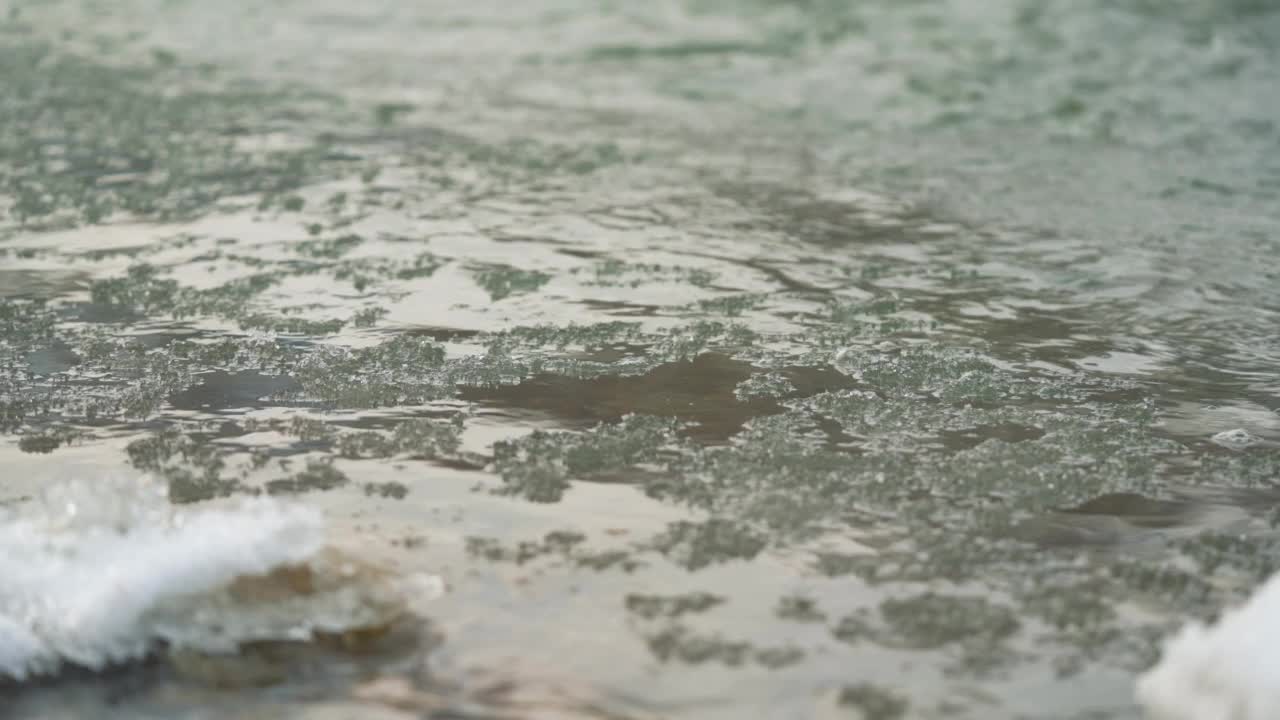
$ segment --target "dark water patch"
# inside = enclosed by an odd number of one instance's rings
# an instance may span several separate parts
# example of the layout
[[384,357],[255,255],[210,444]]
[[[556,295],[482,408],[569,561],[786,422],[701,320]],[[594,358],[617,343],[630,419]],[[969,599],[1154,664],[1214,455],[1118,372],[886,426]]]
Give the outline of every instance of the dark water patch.
[[133,258],[155,249],[150,245],[130,245],[122,247],[101,247],[101,249],[87,250],[71,257],[75,259],[81,259],[90,263],[99,263],[103,260],[109,260],[113,258]]
[[29,371],[36,376],[49,376],[63,373],[75,367],[81,363],[81,358],[69,345],[64,342],[55,341],[51,346],[29,352],[25,358]]
[[[692,251],[686,251],[686,254],[696,257],[720,261],[758,273],[772,281],[783,291],[801,297],[811,297],[821,299],[830,299],[832,290],[795,278],[784,269],[776,266],[777,264],[764,259],[751,257],[746,258]],[[702,285],[709,287],[714,275],[706,278]]]
[[175,323],[161,322],[153,323],[149,322],[141,327],[148,328],[155,327],[162,328],[155,331],[134,332],[126,337],[129,345],[146,351],[169,347],[171,344],[181,341],[189,341],[203,339],[212,339],[216,336],[187,326],[183,323]]
[[299,427],[321,427],[333,430],[343,429],[393,431],[402,423],[413,423],[417,421],[432,421],[440,425],[460,426],[463,421],[471,416],[460,409],[458,405],[450,401],[436,407],[416,408],[407,409],[401,413],[354,414],[335,417],[322,417],[296,418],[290,421],[290,432],[296,434]]
[[87,285],[88,275],[80,271],[23,269],[19,270],[0,269],[0,297],[4,298],[49,299],[82,289]]
[[75,310],[76,319],[88,323],[110,324],[131,323],[145,319],[145,316],[127,307],[99,304],[99,303],[90,302],[80,304]]
[[465,341],[480,335],[480,331],[462,328],[434,327],[415,326],[401,330],[403,334],[411,336],[424,336],[438,342],[444,343]]
[[879,207],[870,204],[824,199],[799,189],[770,183],[738,183],[721,183],[715,189],[718,194],[751,210],[760,228],[824,248],[861,247],[875,244],[928,246],[937,243],[941,236],[933,226],[939,221],[916,209],[889,206]]
[[[565,142],[519,134],[500,138],[483,138],[474,133],[428,125],[405,123],[382,125],[371,123],[375,128],[368,131],[341,131],[322,138],[328,142],[360,148],[393,147],[398,156],[396,165],[447,168],[449,171],[435,172],[422,176],[422,180],[445,190],[481,190],[480,196],[486,195],[483,189],[494,183],[499,187],[508,188],[524,185],[543,186],[552,178],[580,178],[627,162],[632,157],[613,141]],[[478,171],[480,178],[476,181],[459,180],[470,170]],[[500,235],[512,238],[527,237],[525,232],[508,230]]]
[[1007,442],[1020,442],[1040,439],[1045,433],[1040,428],[1012,423],[1003,423],[953,431],[944,431],[942,435],[944,445],[951,450],[962,450],[970,448],[991,439]]
[[772,46],[730,41],[704,41],[650,46],[630,45],[606,45],[593,48],[585,52],[585,60],[590,61],[629,61],[649,59],[670,60],[686,60],[706,56],[718,57],[724,55],[774,55],[780,53],[781,48]]
[[577,302],[590,309],[601,311],[613,316],[624,317],[655,317],[660,315],[667,309],[660,305],[621,301],[609,301],[593,299],[584,299]]
[[572,241],[549,236],[538,236],[524,234],[507,230],[497,230],[490,238],[495,242],[516,244],[525,243],[558,248],[554,252],[574,257],[592,258],[598,256],[598,252],[580,250],[569,247],[557,247],[558,246],[569,246],[574,245]]
[[708,440],[725,439],[738,430],[747,419],[763,413],[781,411],[773,401],[739,402],[733,393],[736,385],[750,377],[751,366],[719,354],[698,355],[693,360],[662,364],[641,376],[606,376],[584,379],[542,375],[510,387],[493,389],[463,389],[461,399],[497,406],[542,411],[564,419],[581,423],[614,421],[629,413],[672,417],[697,424],[690,434]]
[[[686,424],[682,433],[700,442],[722,442],[740,430],[745,422],[755,417],[783,412],[778,400],[764,392],[739,399],[738,387],[755,376],[757,368],[719,353],[703,353],[691,359],[661,364],[641,375],[627,376],[611,375],[582,379],[550,375],[539,375],[512,386],[499,388],[465,388],[459,393],[462,399],[491,406],[540,411],[579,425],[597,422],[612,422],[629,413],[677,418]],[[782,397],[797,397],[848,384],[847,378],[834,370],[819,368],[786,368],[777,372],[793,389]]]
[[1075,507],[1058,510],[1016,526],[1010,533],[1013,537],[1042,546],[1063,548],[1080,547],[1119,548],[1139,542],[1153,540],[1163,543],[1161,531],[1197,527],[1203,520],[1205,505],[1184,500],[1155,500],[1133,493],[1114,493],[1091,499]]
[[328,131],[326,138],[335,146],[351,147],[374,146],[381,144],[402,144],[418,152],[427,151],[442,152],[448,150],[461,153],[472,152],[479,153],[484,146],[480,141],[462,132],[442,127],[415,123],[395,122],[362,132],[359,128],[345,128]]
[[1186,513],[1188,503],[1174,501],[1153,499],[1132,493],[1114,493],[1091,499],[1077,506],[1062,510],[1063,513],[1083,515],[1106,515],[1114,517],[1123,517],[1140,526],[1153,527],[1170,527],[1178,524],[1178,518]]
[[251,371],[232,372],[214,371],[199,376],[199,383],[171,396],[167,400],[169,407],[180,410],[196,410],[208,412],[266,407],[276,404],[268,399],[273,396],[295,393],[300,387],[296,381],[288,377],[270,376]]
[[934,303],[918,302],[912,306],[955,325],[980,330],[982,336],[992,344],[993,349],[1015,357],[1019,354],[1029,355],[1037,360],[1069,366],[1074,360],[1104,354],[1115,349],[1114,342],[1102,338],[1106,333],[1106,324],[1101,318],[1091,317],[1085,311],[1061,310],[1051,313],[1023,308],[1018,310],[1016,318],[961,318],[954,312],[955,300]]

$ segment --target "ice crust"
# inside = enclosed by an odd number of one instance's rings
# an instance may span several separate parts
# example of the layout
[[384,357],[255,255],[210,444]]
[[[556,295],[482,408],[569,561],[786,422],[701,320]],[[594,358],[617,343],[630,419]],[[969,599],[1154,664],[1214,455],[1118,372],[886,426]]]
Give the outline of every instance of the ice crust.
[[[242,640],[299,633],[297,607],[288,622],[259,621],[242,627],[228,626],[224,589],[238,577],[266,575],[276,569],[304,564],[318,554],[325,545],[324,523],[318,511],[265,498],[252,498],[233,506],[177,511],[167,500],[163,485],[142,477],[75,481],[56,486],[37,499],[0,511],[0,676],[15,679],[55,672],[67,662],[95,669],[144,656],[162,644],[226,651]],[[315,604],[332,603],[332,596],[307,598]]]
[[1280,574],[1269,579],[1243,606],[1228,611],[1213,625],[1194,623],[1187,625],[1167,643],[1159,663],[1139,678],[1136,695],[1149,720],[1274,720],[1280,717]]

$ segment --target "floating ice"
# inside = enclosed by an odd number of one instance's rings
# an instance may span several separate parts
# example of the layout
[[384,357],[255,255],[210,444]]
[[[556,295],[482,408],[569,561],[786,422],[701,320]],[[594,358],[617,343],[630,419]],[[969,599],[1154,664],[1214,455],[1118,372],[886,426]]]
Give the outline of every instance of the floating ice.
[[1227,612],[1212,628],[1196,622],[1187,626],[1167,644],[1160,662],[1138,680],[1137,695],[1150,720],[1276,720],[1280,715],[1280,574],[1266,582],[1243,607]]
[[24,678],[57,671],[65,662],[96,669],[115,663],[140,658],[163,644],[172,648],[225,653],[250,640],[306,640],[311,633],[365,627],[386,622],[404,589],[394,583],[371,582],[326,549],[323,520],[317,511],[268,499],[251,499],[234,506],[177,513],[167,500],[162,486],[145,479],[73,482],[53,488],[37,500],[0,513],[0,677]]
[[1211,441],[1219,445],[1231,449],[1240,450],[1258,443],[1259,439],[1244,429],[1237,428],[1231,430],[1220,432],[1212,436]]

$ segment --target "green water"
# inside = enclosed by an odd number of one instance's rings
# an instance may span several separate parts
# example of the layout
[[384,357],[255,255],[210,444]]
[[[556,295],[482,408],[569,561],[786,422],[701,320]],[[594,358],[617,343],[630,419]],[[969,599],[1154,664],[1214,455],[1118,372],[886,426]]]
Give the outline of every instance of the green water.
[[179,504],[265,491],[324,509],[342,542],[401,569],[440,573],[450,591],[433,605],[431,637],[405,635],[392,651],[307,662],[322,669],[261,688],[256,681],[215,682],[165,664],[0,688],[10,717],[1091,718],[1136,718],[1131,685],[1170,630],[1238,599],[1277,569],[1280,456],[1280,12],[1262,0],[900,1],[441,2],[12,0],[0,3],[0,503],[19,504],[56,479],[145,471],[165,478]]

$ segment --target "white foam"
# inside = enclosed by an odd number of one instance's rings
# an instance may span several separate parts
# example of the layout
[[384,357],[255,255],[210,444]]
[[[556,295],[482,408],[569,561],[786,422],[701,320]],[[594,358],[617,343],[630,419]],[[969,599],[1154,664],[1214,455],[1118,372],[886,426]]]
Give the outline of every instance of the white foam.
[[56,670],[68,662],[93,668],[144,656],[160,642],[219,645],[237,642],[222,629],[202,635],[189,631],[179,639],[172,623],[165,620],[167,607],[197,610],[200,597],[225,587],[240,576],[269,574],[273,569],[304,563],[324,546],[324,526],[318,511],[265,499],[253,499],[231,507],[177,513],[168,502],[162,486],[143,478],[73,482],[55,487],[38,500],[0,513],[0,675],[19,679]]
[[1137,687],[1138,700],[1151,720],[1274,720],[1280,717],[1280,574],[1267,581],[1244,606],[1227,612],[1214,626],[1191,623],[1168,642],[1159,663],[1140,678]]

